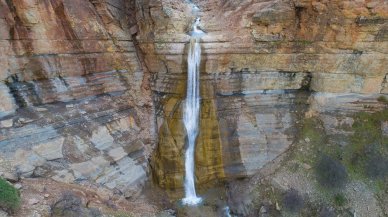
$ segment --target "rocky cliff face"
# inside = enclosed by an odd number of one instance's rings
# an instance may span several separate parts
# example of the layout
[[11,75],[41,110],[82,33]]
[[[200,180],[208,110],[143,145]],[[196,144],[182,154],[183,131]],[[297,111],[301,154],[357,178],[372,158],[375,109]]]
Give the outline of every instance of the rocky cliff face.
[[[388,7],[385,1],[317,1],[313,0],[261,1],[172,1],[138,1],[138,9],[137,18],[139,26],[138,40],[145,55],[145,63],[154,75],[153,90],[155,94],[157,123],[159,131],[159,143],[153,158],[153,169],[157,181],[162,187],[173,188],[182,186],[185,134],[181,123],[182,103],[184,99],[188,32],[195,16],[200,16],[207,35],[202,38],[201,91],[202,96],[201,131],[198,139],[196,157],[197,182],[203,184],[220,178],[245,177],[255,173],[266,164],[285,152],[299,137],[300,126],[305,117],[317,116],[329,124],[327,128],[332,128],[331,124],[339,124],[341,117],[337,116],[335,109],[325,116],[325,103],[315,103],[321,100],[344,106],[343,111],[349,116],[355,112],[352,105],[358,105],[356,111],[374,111],[387,108],[376,100],[379,94],[387,94],[387,72],[386,68]],[[195,4],[201,9],[198,13],[192,11]]]
[[132,35],[133,29],[134,6],[132,1],[93,1],[73,0],[17,1],[1,0],[0,5],[0,127],[1,173],[25,177],[50,177],[61,182],[94,183],[112,189],[118,189],[129,197],[137,192],[146,179],[148,168],[147,157],[154,142],[153,113],[151,98],[147,82],[147,74],[140,61]]
[[[387,4],[384,0],[362,1],[339,1],[289,0],[287,1],[217,1],[197,2],[201,10],[197,15],[202,17],[203,27],[208,33],[203,39],[203,57],[202,72],[212,74],[244,70],[253,72],[258,71],[275,71],[312,72],[311,90],[329,92],[386,93],[386,71],[384,66],[388,63],[386,57],[387,49]],[[185,71],[185,56],[187,37],[186,33],[193,19],[191,5],[183,2],[169,1],[150,1],[149,5],[142,5],[142,13],[138,13],[140,28],[139,40],[143,49],[147,51],[146,60],[149,69],[155,73],[181,73]]]
[[[183,180],[183,156],[185,145],[185,134],[182,122],[182,103],[185,97],[187,44],[189,40],[187,33],[195,16],[201,16],[206,34],[202,39],[201,90],[202,96],[200,130],[196,150],[196,177],[200,185],[223,179],[250,176],[283,153],[300,138],[301,124],[306,116],[321,118],[328,133],[338,134],[336,138],[349,133],[338,129],[345,124],[352,124],[352,113],[360,111],[370,112],[387,109],[387,104],[376,99],[381,95],[388,94],[387,72],[388,32],[388,6],[385,0],[345,1],[286,0],[267,1],[229,0],[200,1],[148,0],[127,1],[123,0],[96,1],[68,0],[26,0],[20,1],[0,0],[0,130],[1,172],[7,175],[49,177],[63,182],[92,183],[121,191],[128,196],[133,196],[148,177],[149,158],[154,180],[161,186],[167,188],[181,188]],[[194,3],[200,8],[200,12],[193,12]]]

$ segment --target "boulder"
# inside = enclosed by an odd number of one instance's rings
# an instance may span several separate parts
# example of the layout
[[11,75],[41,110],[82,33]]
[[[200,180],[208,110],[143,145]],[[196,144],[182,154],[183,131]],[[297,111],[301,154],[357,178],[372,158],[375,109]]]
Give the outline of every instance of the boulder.
[[29,151],[20,149],[16,151],[14,158],[14,163],[16,168],[16,172],[20,175],[24,177],[28,177],[32,175],[36,167],[38,167],[44,165],[46,161],[44,158],[31,151]]
[[0,121],[0,127],[3,127],[8,128],[13,126],[13,119],[8,119],[6,120]]
[[99,157],[92,158],[91,160],[80,163],[76,163],[71,165],[70,166],[74,173],[75,178],[78,179],[82,179],[89,178],[94,179],[100,176],[109,165],[109,161],[105,160],[103,156],[99,156]]
[[108,155],[113,158],[114,161],[117,161],[121,159],[125,156],[128,155],[122,147],[118,147],[118,148],[113,149],[108,152]]
[[40,156],[46,159],[47,160],[53,160],[63,158],[62,150],[64,141],[65,139],[62,137],[58,137],[60,138],[57,138],[47,141],[46,142],[36,146],[34,146],[32,150]]
[[102,150],[100,151],[106,150],[112,147],[114,140],[114,139],[110,134],[107,128],[103,126],[99,127],[98,128],[98,129],[94,131],[90,140],[94,145],[97,149]]
[[54,180],[58,182],[70,183],[74,183],[73,182],[75,179],[73,175],[70,171],[66,170],[62,170],[60,171],[54,171],[55,175],[51,177]]

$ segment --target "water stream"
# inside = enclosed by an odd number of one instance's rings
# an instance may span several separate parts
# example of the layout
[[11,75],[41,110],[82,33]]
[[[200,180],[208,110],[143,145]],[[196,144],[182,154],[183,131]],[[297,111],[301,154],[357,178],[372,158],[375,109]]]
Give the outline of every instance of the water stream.
[[197,28],[200,24],[200,20],[198,17],[193,25],[193,31],[190,32],[191,38],[188,53],[188,67],[187,90],[183,120],[187,135],[187,143],[188,141],[187,149],[185,153],[185,178],[184,182],[185,196],[183,199],[183,204],[190,205],[195,205],[201,202],[201,198],[197,196],[195,188],[194,174],[195,168],[195,163],[194,159],[196,138],[198,134],[200,104],[199,81],[200,72],[199,71],[201,56],[200,38],[203,34],[203,31]]

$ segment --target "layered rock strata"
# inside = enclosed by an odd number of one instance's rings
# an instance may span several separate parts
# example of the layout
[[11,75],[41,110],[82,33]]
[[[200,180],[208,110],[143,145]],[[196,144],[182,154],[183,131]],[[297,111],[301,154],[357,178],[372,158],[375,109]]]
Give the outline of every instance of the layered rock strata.
[[[345,124],[351,124],[351,117],[342,118],[338,116],[340,108],[349,113],[360,111],[372,112],[388,108],[383,100],[377,101],[379,96],[388,94],[387,72],[386,68],[388,47],[387,34],[388,4],[383,0],[354,1],[278,0],[274,1],[222,0],[209,1],[135,0],[84,1],[80,0],[26,0],[22,1],[0,0],[0,171],[12,178],[35,176],[49,177],[59,181],[94,184],[121,191],[128,197],[138,193],[148,174],[148,160],[151,156],[152,172],[157,183],[164,188],[181,188],[183,180],[183,154],[185,147],[185,134],[182,122],[182,106],[186,85],[186,61],[189,37],[186,33],[194,18],[193,5],[197,5],[207,35],[202,38],[201,91],[202,96],[200,130],[196,151],[196,180],[200,185],[229,178],[250,176],[288,149],[298,137],[299,123],[306,117],[319,116],[327,130],[337,138],[350,133],[337,128]],[[151,86],[148,78],[153,77]],[[382,130],[387,128],[384,122]]]
[[[355,133],[352,129],[357,114],[361,112],[372,113],[388,109],[388,104],[381,98],[385,95],[378,94],[332,93],[313,92],[309,90],[311,80],[310,73],[271,72],[245,73],[240,72],[235,74],[223,75],[202,75],[201,80],[201,115],[200,134],[197,142],[196,153],[196,178],[199,188],[213,182],[227,179],[248,177],[255,174],[267,164],[283,154],[294,144],[301,140],[310,138],[303,138],[302,126],[306,119],[314,118],[320,121],[325,134],[332,139],[327,144],[337,144],[341,146],[346,146],[349,136]],[[155,78],[153,89],[157,94],[156,103],[157,107],[156,111],[159,134],[159,142],[154,154],[152,167],[157,183],[164,188],[174,189],[183,187],[184,166],[185,133],[182,127],[182,107],[184,100],[184,96],[180,90],[185,88],[185,81],[184,76],[176,75],[161,75]],[[381,122],[381,131],[385,135],[385,122]],[[256,80],[265,81],[261,83]]]
[[[244,69],[251,71],[273,71],[312,72],[312,90],[322,92],[386,93],[386,70],[387,60],[386,55],[388,51],[387,31],[388,6],[384,0],[361,1],[342,1],[289,0],[285,1],[195,1],[200,9],[199,15],[203,22],[203,27],[208,33],[202,39],[203,62],[202,67],[202,73],[221,73],[237,71]],[[141,6],[142,13],[138,13],[138,20],[140,32],[138,39],[143,50],[147,52],[145,56],[148,68],[155,73],[180,73],[185,72],[185,55],[188,38],[186,34],[188,27],[193,20],[191,5],[184,2],[154,0]]]
[[2,163],[1,172],[19,177],[50,177],[61,182],[95,184],[123,193],[129,197],[138,193],[147,179],[148,167],[147,159],[154,143],[153,112],[150,92],[148,91],[147,74],[143,68],[133,37],[136,32],[131,28],[134,22],[134,1],[94,1],[72,0],[17,1],[0,0],[0,148]]
[[[386,104],[376,101],[380,94],[387,94],[387,36],[388,5],[382,0],[364,1],[319,1],[311,0],[299,1],[295,0],[283,1],[160,1],[137,1],[138,7],[137,19],[139,27],[138,42],[145,54],[145,62],[148,68],[154,75],[154,87],[159,143],[154,155],[153,166],[157,182],[162,186],[168,188],[182,188],[183,174],[182,168],[185,133],[181,124],[182,102],[184,98],[187,48],[189,27],[194,19],[193,4],[201,8],[197,15],[202,18],[203,29],[208,33],[202,39],[201,89],[202,103],[202,135],[197,144],[196,168],[197,182],[201,184],[222,178],[245,177],[255,173],[264,165],[277,157],[289,148],[299,136],[300,124],[306,116],[322,115],[322,119],[326,119],[325,113],[316,108],[323,96],[330,98],[331,105],[340,104],[347,98],[344,109],[352,114],[351,110],[371,112],[386,109]],[[327,113],[329,119],[335,122],[342,123],[336,114],[337,110]],[[212,148],[202,149],[204,139],[211,142],[206,144]],[[377,106],[375,110],[368,109],[369,104]],[[216,118],[208,118],[209,111]]]
[[[224,75],[202,75],[201,80],[201,112],[200,133],[197,140],[196,155],[196,175],[198,184],[204,184],[225,178],[246,177],[255,173],[267,163],[274,159],[289,147],[297,135],[298,130],[296,124],[301,118],[306,110],[308,94],[304,88],[310,84],[310,73],[266,72],[246,73],[240,72],[234,74]],[[182,108],[184,97],[180,91],[185,89],[185,77],[177,75],[159,75],[156,79],[153,89],[158,95],[156,104],[161,105],[156,111],[159,130],[159,143],[155,152],[153,170],[160,185],[167,188],[178,188],[182,186],[184,170],[185,132],[182,126]],[[273,89],[282,87],[286,89]]]

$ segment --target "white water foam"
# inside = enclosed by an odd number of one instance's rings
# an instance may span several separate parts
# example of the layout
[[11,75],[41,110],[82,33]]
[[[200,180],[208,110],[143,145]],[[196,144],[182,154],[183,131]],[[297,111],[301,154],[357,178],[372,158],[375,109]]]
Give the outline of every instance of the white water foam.
[[229,206],[226,206],[226,208],[225,206],[223,210],[225,211],[225,217],[232,217],[231,213],[230,215],[230,210]]
[[[195,146],[196,138],[198,134],[199,116],[200,106],[199,83],[199,71],[201,56],[201,48],[199,43],[201,34],[192,34],[190,41],[190,45],[188,53],[188,71],[187,88],[187,92],[184,111],[184,115],[183,120],[187,135],[188,146],[185,155],[185,178],[184,182],[185,196],[182,200],[183,204],[190,205],[196,205],[200,203],[202,199],[196,195],[194,177],[195,165],[194,158]],[[193,33],[197,33],[197,25],[199,25],[199,20],[197,19],[193,29]]]

